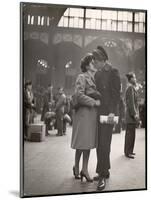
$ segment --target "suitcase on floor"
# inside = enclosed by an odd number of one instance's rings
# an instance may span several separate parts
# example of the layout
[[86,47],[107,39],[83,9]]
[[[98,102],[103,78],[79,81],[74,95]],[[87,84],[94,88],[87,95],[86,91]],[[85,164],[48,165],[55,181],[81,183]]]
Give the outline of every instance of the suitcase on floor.
[[36,142],[40,142],[44,141],[45,137],[45,124],[41,123],[36,123],[38,124],[30,124],[28,127],[28,137],[29,141]]

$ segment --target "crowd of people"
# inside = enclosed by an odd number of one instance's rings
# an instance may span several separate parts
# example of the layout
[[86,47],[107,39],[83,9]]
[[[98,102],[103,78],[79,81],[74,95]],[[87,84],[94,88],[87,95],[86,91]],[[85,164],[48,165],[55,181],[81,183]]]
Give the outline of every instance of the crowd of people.
[[[125,104],[123,101],[121,94],[121,84],[120,75],[118,69],[114,68],[109,61],[107,53],[103,47],[99,46],[91,52],[93,53],[88,53],[81,61],[81,72],[77,77],[75,84],[75,90],[72,97],[68,98],[65,93],[63,87],[58,88],[58,92],[54,95],[53,90],[53,86],[49,85],[43,96],[41,116],[41,120],[46,124],[46,136],[49,135],[49,130],[57,129],[57,133],[56,136],[62,136],[66,134],[66,122],[70,123],[72,126],[71,148],[75,150],[75,161],[73,167],[73,174],[76,179],[81,179],[82,182],[84,177],[88,182],[98,181],[97,188],[99,190],[103,190],[106,185],[106,179],[110,177],[110,152],[111,148],[112,134],[115,129],[115,127],[120,130],[124,119],[125,127],[125,140],[124,153],[127,158],[134,159],[136,154],[133,152],[135,141],[135,131],[139,121],[139,111],[136,75],[132,71],[125,75],[127,76],[128,84],[125,95]],[[24,95],[24,113],[25,127],[24,136],[27,137],[27,133],[28,125],[34,121],[35,104],[31,81],[27,81],[25,84]],[[96,148],[97,158],[97,162],[96,171],[97,175],[93,178],[89,175],[88,168],[90,150]],[[100,121],[100,116],[107,116],[107,121],[103,123]],[[82,155],[83,156],[82,169],[79,169],[79,163]],[[115,124],[115,117],[119,115],[119,120],[118,124]]]
[[56,129],[57,129],[57,133],[56,136],[61,136],[66,135],[66,125],[67,123],[71,124],[70,110],[70,98],[65,95],[63,87],[59,87],[56,94],[53,93],[53,86],[48,84],[48,88],[47,88],[44,93],[43,91],[42,106],[40,110],[39,107],[37,111],[36,100],[37,100],[34,96],[33,90],[32,87],[32,82],[28,80],[25,84],[24,93],[24,122],[25,120],[24,127],[24,136],[26,140],[28,137],[28,133],[27,128],[28,130],[28,125],[34,123],[34,119],[39,109],[41,113],[41,119],[39,120],[44,122],[46,126],[46,131],[45,135],[48,136],[49,134],[49,130]]

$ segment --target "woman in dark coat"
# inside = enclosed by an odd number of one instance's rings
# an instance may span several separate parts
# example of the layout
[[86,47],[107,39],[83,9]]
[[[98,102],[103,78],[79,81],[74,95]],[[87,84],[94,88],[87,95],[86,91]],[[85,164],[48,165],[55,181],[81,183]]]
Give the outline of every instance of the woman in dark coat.
[[[95,83],[94,80],[94,75],[96,71],[96,69],[94,65],[93,55],[92,54],[88,54],[82,59],[81,64],[81,69],[83,73],[78,75],[75,86],[75,95],[79,106],[78,107],[75,111],[73,117],[73,128],[71,146],[74,149],[76,149],[75,156],[75,164],[73,168],[73,172],[76,179],[80,178],[81,175],[81,182],[83,179],[84,176],[88,182],[92,182],[92,180],[89,175],[88,170],[88,164],[90,152],[90,149],[96,148],[97,142],[97,108],[100,104],[100,99],[99,101],[100,96],[96,89]],[[79,164],[80,158],[83,153],[83,162],[82,169],[79,177]]]

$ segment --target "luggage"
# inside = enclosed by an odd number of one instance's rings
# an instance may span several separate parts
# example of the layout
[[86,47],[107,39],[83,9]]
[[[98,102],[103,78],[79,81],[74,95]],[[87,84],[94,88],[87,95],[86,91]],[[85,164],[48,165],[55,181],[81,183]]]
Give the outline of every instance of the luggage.
[[55,118],[56,117],[56,113],[54,112],[46,112],[44,116],[44,120],[51,119]]
[[45,137],[45,124],[41,123],[36,123],[38,124],[30,124],[28,127],[28,133],[27,138],[28,136],[29,141],[35,142],[39,142],[44,141]]

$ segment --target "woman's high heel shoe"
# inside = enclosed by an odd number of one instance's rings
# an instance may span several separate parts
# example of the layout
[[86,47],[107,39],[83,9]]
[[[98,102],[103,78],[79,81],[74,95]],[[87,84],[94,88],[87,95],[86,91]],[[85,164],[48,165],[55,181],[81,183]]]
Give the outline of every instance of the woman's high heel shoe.
[[73,174],[75,178],[76,179],[80,179],[80,178],[79,174],[76,174],[75,169],[75,165],[73,168]]
[[92,179],[88,176],[85,174],[84,173],[82,170],[80,173],[81,179],[81,183],[83,181],[83,177],[85,177],[86,181],[89,182],[93,182],[93,179]]

